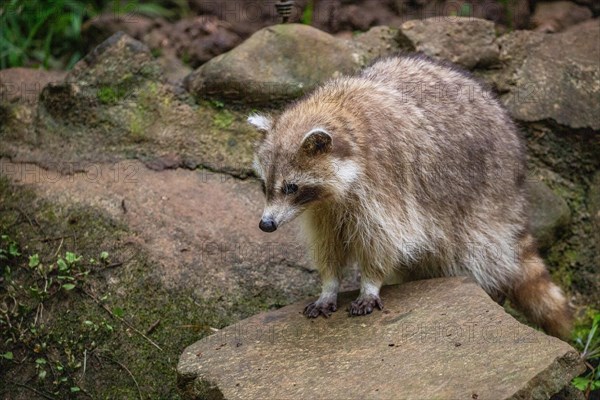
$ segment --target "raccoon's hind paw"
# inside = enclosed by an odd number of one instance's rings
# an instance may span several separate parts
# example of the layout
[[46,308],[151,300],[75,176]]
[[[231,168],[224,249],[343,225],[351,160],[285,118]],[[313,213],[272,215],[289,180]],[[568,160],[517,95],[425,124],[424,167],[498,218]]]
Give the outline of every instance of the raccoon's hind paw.
[[370,295],[362,298],[360,297],[356,300],[352,302],[348,310],[350,316],[357,316],[370,314],[376,306],[379,310],[383,310],[383,304],[381,299],[377,296]]
[[332,313],[337,310],[337,304],[334,302],[325,302],[321,303],[318,301],[310,303],[306,306],[303,312],[304,315],[310,318],[316,318],[320,315],[322,315],[326,318],[330,317]]

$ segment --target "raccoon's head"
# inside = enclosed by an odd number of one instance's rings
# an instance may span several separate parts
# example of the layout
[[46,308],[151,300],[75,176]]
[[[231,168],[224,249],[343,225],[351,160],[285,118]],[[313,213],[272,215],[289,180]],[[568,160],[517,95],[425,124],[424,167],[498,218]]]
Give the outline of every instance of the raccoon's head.
[[296,122],[292,123],[280,120],[275,125],[269,117],[253,114],[247,121],[261,131],[266,132],[265,137],[257,148],[254,161],[254,168],[261,181],[266,203],[259,225],[260,229],[266,232],[273,232],[281,225],[292,220],[308,208],[316,206],[328,200],[343,199],[360,172],[360,168],[351,158],[351,149],[348,143],[325,126],[308,122],[300,123]]

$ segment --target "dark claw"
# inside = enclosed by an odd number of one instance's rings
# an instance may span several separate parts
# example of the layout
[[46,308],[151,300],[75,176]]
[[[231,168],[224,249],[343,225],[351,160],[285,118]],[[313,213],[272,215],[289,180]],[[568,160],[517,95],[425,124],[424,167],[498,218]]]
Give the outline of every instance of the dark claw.
[[308,304],[305,308],[303,314],[309,318],[316,318],[320,315],[322,315],[326,318],[329,318],[333,312],[337,311],[337,305],[334,303],[325,303],[319,304],[318,301]]
[[371,314],[376,306],[379,310],[383,310],[383,304],[380,298],[375,296],[369,296],[364,298],[359,298],[351,303],[349,310],[349,315],[353,316],[366,315]]

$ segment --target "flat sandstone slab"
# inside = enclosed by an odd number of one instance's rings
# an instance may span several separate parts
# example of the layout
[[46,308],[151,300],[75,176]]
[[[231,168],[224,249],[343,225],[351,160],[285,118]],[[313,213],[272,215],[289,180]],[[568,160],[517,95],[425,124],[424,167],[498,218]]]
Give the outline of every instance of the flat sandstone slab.
[[544,399],[559,391],[584,369],[575,350],[566,343],[521,324],[494,302],[474,283],[466,278],[442,278],[415,282],[382,288],[382,297],[386,309],[364,317],[349,318],[345,310],[357,292],[341,294],[337,312],[329,319],[308,320],[301,314],[307,300],[251,317],[201,340],[185,349],[177,367],[179,388],[187,399],[365,399],[421,399],[426,398],[449,399]]

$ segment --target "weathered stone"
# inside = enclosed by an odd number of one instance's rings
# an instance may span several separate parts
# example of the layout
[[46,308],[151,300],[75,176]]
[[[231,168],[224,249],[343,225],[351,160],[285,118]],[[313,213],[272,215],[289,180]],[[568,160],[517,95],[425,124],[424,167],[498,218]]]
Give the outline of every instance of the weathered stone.
[[122,32],[136,39],[141,40],[146,33],[155,27],[156,23],[153,19],[137,14],[130,13],[120,15],[116,13],[106,13],[94,17],[84,23],[81,28],[81,33],[84,45],[90,50],[113,35],[118,32]]
[[39,103],[27,115],[28,123],[23,131],[11,127],[4,134],[0,146],[0,154],[53,169],[58,159],[66,165],[82,162],[112,162],[128,158],[147,160],[169,153],[189,164],[201,165],[212,170],[228,172],[238,176],[247,176],[251,170],[253,144],[261,135],[245,123],[249,110],[230,110],[207,103],[197,104],[183,88],[169,84],[160,65],[145,45],[122,33],[117,33],[99,46],[76,65],[63,81],[46,85],[41,94]]
[[184,80],[186,87],[197,98],[214,97],[241,100],[247,103],[268,103],[297,97],[331,77],[356,71],[364,62],[361,52],[350,42],[336,38],[311,26],[296,24],[286,24],[267,27],[257,32],[236,48],[211,60],[197,69]]
[[185,18],[178,21],[173,24],[162,27],[162,31],[166,34],[167,40],[167,45],[173,48],[178,56],[193,67],[197,67],[216,56],[232,49],[242,41],[241,37],[231,30],[231,25],[213,16],[202,15],[190,18]]
[[501,99],[513,117],[522,121],[532,121],[553,120],[567,127],[600,129],[600,48],[596,45],[600,40],[600,25],[597,20],[591,20],[557,34],[546,34],[524,31],[515,31],[498,39],[501,49],[500,58],[503,68],[488,78],[502,94]]
[[386,26],[377,26],[368,30],[367,32],[360,34],[353,38],[355,44],[363,50],[363,57],[365,57],[367,61],[382,56],[399,52],[407,45],[402,42],[403,38],[398,29],[393,28]]
[[145,78],[160,80],[162,71],[155,62],[148,47],[142,43],[121,32],[117,32],[95,48],[76,64],[66,77],[67,82],[100,83],[114,83],[115,79],[140,74]]
[[34,104],[37,100],[39,95],[44,87],[49,83],[62,81],[67,73],[60,71],[49,71],[41,69],[17,68],[10,68],[8,69],[0,70],[0,104],[8,102],[24,102]]
[[551,2],[541,2],[536,4],[534,15],[532,17],[532,23],[536,31],[542,32],[553,33],[560,32],[567,28],[592,18],[592,11],[587,7],[578,5],[569,1],[555,1]]
[[409,283],[399,286],[383,287],[382,296],[386,308],[368,316],[349,318],[344,310],[357,293],[341,294],[338,311],[328,319],[307,319],[301,314],[306,301],[251,317],[201,340],[185,349],[177,367],[179,388],[185,399],[225,398],[230,399],[283,398],[288,399],[325,398],[445,398],[546,399],[566,386],[573,377],[585,370],[576,351],[566,343],[521,324],[509,315],[472,281],[466,278],[444,278]]
[[456,16],[470,18],[477,18],[489,20],[497,24],[499,28],[504,29],[508,28],[513,29],[527,29],[529,24],[530,11],[529,0],[513,0],[505,2],[500,2],[496,0],[437,0],[433,1],[429,0],[416,0],[421,3],[423,8],[418,12],[414,13],[413,19],[419,19],[432,17],[445,20],[453,20]]
[[496,34],[494,23],[489,21],[475,18],[457,17],[448,17],[444,18],[430,18],[423,20],[414,20],[406,22],[401,26],[401,33],[415,50],[437,59],[447,60],[463,66],[470,69],[479,66],[488,66],[498,61],[499,48],[496,42]]
[[35,110],[37,106],[39,96],[43,88],[50,83],[62,81],[67,73],[60,71],[48,71],[39,69],[19,68],[8,68],[10,69],[0,70],[0,129],[6,130],[6,134],[3,138],[5,141],[9,136],[17,138],[24,136],[24,132],[31,126],[34,121],[35,115]]
[[192,68],[186,65],[178,58],[173,54],[165,54],[157,58],[157,62],[160,64],[164,71],[166,79],[169,83],[174,84],[180,84],[183,79],[192,72]]
[[595,173],[590,184],[587,203],[593,226],[593,243],[595,243],[596,250],[595,255],[595,265],[600,266],[600,171]]
[[528,183],[530,207],[531,227],[534,236],[540,248],[544,249],[549,247],[555,242],[558,232],[570,223],[571,215],[570,210],[565,200],[556,194],[544,183],[538,180],[530,180]]
[[[92,207],[128,226],[135,234],[130,239],[145,249],[156,262],[153,275],[166,289],[193,294],[211,304],[224,313],[250,307],[278,307],[318,293],[318,275],[308,257],[308,252],[300,238],[297,221],[280,228],[276,236],[267,235],[257,227],[265,200],[258,182],[252,179],[240,180],[227,175],[206,171],[191,171],[180,168],[157,171],[147,168],[138,160],[121,161],[115,164],[85,163],[75,174],[73,169],[66,171],[68,175],[42,169],[34,164],[14,163],[0,157],[0,174],[15,183],[28,185],[45,198],[58,204],[78,204]],[[344,291],[354,289],[358,286],[356,268],[348,268],[342,287]],[[248,316],[238,314],[237,319]]]

